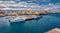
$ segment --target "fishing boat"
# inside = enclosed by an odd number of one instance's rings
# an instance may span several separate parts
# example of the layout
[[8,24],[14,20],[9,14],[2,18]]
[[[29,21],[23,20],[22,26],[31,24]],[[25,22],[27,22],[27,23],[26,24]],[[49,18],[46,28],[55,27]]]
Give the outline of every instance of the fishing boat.
[[20,22],[25,21],[25,19],[21,17],[17,17],[13,19],[8,20],[10,21],[8,22]]

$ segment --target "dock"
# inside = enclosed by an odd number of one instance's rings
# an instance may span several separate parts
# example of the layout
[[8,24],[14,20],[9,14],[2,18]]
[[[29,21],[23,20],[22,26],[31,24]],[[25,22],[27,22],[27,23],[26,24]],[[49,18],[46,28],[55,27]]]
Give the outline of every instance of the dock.
[[[19,17],[26,19],[25,20],[25,21],[37,19],[43,16],[31,15],[20,15]],[[13,19],[19,16],[9,16],[5,19]]]

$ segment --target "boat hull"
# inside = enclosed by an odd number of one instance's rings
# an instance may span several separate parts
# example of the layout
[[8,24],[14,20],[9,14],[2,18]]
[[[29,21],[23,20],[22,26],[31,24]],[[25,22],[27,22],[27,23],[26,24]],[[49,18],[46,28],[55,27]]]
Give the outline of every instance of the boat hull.
[[20,17],[21,18],[18,17],[14,19],[10,19],[9,22],[21,22],[26,20],[24,19]]

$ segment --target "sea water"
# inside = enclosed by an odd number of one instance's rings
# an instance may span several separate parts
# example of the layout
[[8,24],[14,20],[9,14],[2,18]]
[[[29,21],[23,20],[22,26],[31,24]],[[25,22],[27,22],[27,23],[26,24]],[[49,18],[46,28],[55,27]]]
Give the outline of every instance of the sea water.
[[43,17],[39,19],[35,20],[26,21],[18,23],[10,23],[8,20],[8,19],[3,18],[5,17],[0,17],[0,33],[43,33],[48,31],[54,28],[60,28],[60,14],[49,14],[47,15],[43,15]]

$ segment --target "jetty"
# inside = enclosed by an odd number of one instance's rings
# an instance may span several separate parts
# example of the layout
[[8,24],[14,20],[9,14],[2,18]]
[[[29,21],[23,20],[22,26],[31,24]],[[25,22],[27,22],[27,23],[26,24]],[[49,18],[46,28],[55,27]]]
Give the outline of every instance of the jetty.
[[43,16],[31,15],[21,15],[19,16],[9,16],[5,19],[8,19],[9,21],[12,20],[16,20],[14,21],[19,20],[23,19],[23,21],[34,20],[39,18]]

